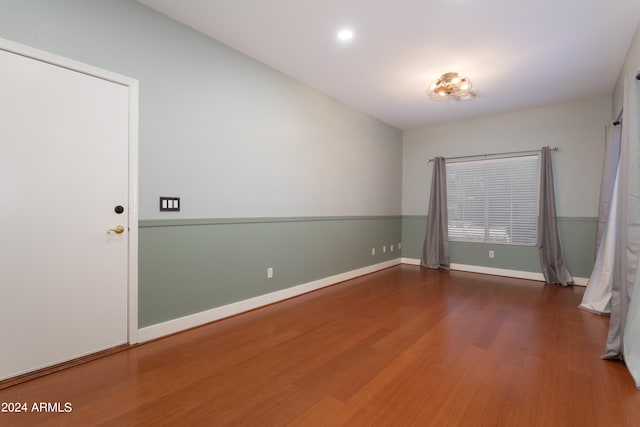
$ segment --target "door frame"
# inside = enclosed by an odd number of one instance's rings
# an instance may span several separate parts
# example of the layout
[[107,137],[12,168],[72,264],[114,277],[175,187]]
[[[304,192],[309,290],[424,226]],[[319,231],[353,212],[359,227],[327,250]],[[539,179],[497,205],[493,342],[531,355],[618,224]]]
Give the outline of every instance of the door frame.
[[0,37],[0,50],[15,54],[118,84],[128,88],[128,213],[129,230],[127,234],[128,242],[128,266],[127,279],[128,296],[127,300],[128,314],[128,344],[134,344],[138,342],[138,157],[139,85],[137,80],[131,78],[70,59],[14,42]]

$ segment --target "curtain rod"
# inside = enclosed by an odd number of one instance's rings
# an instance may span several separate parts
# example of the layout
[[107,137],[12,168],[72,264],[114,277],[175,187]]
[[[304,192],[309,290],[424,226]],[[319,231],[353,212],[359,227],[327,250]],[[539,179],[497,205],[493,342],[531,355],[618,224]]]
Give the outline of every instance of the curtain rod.
[[[462,156],[450,157],[444,159],[449,160],[467,158],[485,157],[492,156],[510,155],[517,154],[530,154],[537,153],[541,150],[527,150],[523,151],[517,151],[497,153],[482,154],[474,155]],[[558,147],[554,147],[549,149],[553,151],[558,151],[559,149]],[[432,162],[436,158],[428,159],[428,162]]]
[[612,125],[617,126],[620,124],[623,113],[623,110],[621,110],[617,118]]

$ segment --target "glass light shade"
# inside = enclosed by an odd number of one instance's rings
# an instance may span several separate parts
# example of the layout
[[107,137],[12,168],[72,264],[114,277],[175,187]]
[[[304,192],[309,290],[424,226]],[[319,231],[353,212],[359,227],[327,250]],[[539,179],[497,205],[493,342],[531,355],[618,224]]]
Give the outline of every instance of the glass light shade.
[[450,72],[444,74],[431,85],[427,92],[433,99],[446,99],[465,100],[472,99],[475,95],[471,81],[466,77],[460,77],[456,72]]

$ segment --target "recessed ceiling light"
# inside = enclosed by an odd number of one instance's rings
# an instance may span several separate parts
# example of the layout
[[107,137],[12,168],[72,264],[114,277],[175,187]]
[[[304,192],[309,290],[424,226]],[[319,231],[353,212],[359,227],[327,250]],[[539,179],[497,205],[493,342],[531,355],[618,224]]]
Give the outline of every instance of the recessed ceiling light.
[[353,31],[346,29],[339,31],[337,35],[338,39],[342,40],[343,41],[347,41],[352,39],[354,34],[353,35]]

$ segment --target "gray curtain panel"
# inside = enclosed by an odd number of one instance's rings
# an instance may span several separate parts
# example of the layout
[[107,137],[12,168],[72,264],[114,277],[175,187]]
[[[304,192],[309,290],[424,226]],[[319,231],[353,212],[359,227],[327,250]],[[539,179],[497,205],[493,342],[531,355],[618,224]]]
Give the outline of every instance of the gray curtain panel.
[[[625,362],[634,380],[636,386],[640,391],[640,292],[635,292],[632,296],[626,321],[626,327],[624,331],[624,351],[623,353]],[[635,287],[640,289],[640,273],[636,277]]]
[[433,269],[449,269],[450,265],[448,231],[447,195],[446,186],[446,173],[445,160],[442,156],[434,159],[433,173],[429,206],[427,227],[421,260],[421,265]]
[[[624,359],[622,354],[633,375],[632,365],[640,362],[640,355],[627,351],[624,341],[627,318],[639,319],[628,311],[636,279],[640,254],[640,81],[636,78],[629,78],[625,82],[623,119],[622,124],[622,143],[620,159],[619,196],[618,200],[619,212],[619,220],[616,230],[616,245],[612,286],[610,325],[604,359]],[[634,345],[640,339],[636,336],[632,338]],[[632,326],[636,330],[640,329],[637,324]]]
[[556,214],[555,199],[551,159],[549,146],[541,149],[541,155],[539,208],[538,229],[538,248],[542,272],[546,282],[550,284],[560,283],[563,286],[573,284],[573,278],[566,267],[560,243],[556,219]]
[[[640,221],[640,204],[638,199],[640,192],[640,140],[640,72],[627,91],[628,99],[624,108],[628,115],[625,119],[628,130],[625,135],[628,143],[633,147],[628,157],[634,172],[630,179],[634,179],[633,184],[633,206],[631,210],[632,225],[633,229],[629,235],[632,241],[629,247],[635,255],[635,265],[631,268],[636,271],[635,283],[627,281],[628,293],[631,293],[631,300],[627,314],[623,336],[624,347],[623,354],[625,362],[637,386],[640,390],[640,290],[640,272],[638,268],[638,243],[640,239],[638,235],[638,229]],[[634,287],[637,292],[631,292]],[[628,279],[633,275],[627,275]]]

